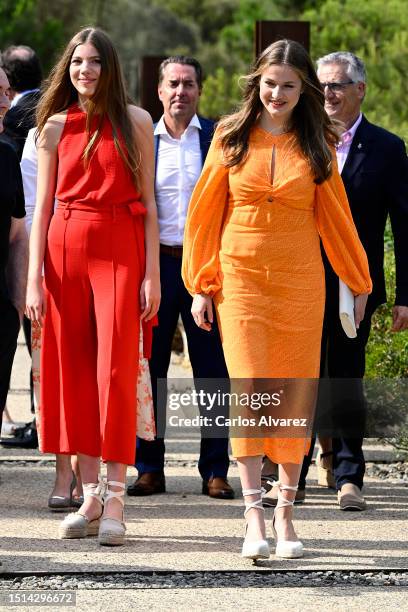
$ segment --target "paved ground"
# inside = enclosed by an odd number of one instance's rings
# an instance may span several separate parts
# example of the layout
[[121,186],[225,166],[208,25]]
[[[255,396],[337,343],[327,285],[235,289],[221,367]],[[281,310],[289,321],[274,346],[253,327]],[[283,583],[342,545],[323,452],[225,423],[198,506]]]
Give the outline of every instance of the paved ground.
[[[95,538],[62,541],[57,538],[58,523],[64,516],[47,511],[46,503],[53,481],[54,465],[50,456],[40,456],[37,451],[0,451],[0,545],[3,571],[18,572],[56,571],[60,572],[104,570],[114,572],[127,571],[166,570],[173,572],[188,570],[252,570],[251,563],[240,558],[244,524],[242,514],[243,507],[235,464],[230,469],[230,480],[237,493],[237,499],[230,501],[213,500],[200,494],[201,485],[196,466],[198,443],[185,434],[168,443],[166,476],[169,493],[145,498],[128,498],[126,516],[128,539],[125,547],[117,549],[100,548]],[[296,509],[296,527],[307,551],[303,559],[287,561],[272,558],[259,564],[259,569],[316,569],[320,570],[408,568],[408,486],[369,478],[366,487],[367,511],[362,513],[343,513],[338,510],[334,493],[316,486],[315,474],[312,468],[306,503]],[[222,610],[252,610],[261,606],[265,610],[345,610],[377,610],[391,606],[407,609],[405,588],[340,587],[318,588],[229,589],[227,583],[224,588],[207,589],[123,590],[112,592],[78,591],[78,607],[82,610],[128,610],[131,605],[134,609],[205,610],[216,607]],[[19,420],[29,420],[25,350],[20,345],[12,385],[14,391],[10,400],[11,413]],[[392,454],[390,450],[372,446],[368,448],[369,459],[383,459]],[[267,513],[268,535],[271,542],[271,510]],[[129,470],[129,481],[135,477],[135,470]],[[178,376],[182,373],[179,366],[174,366]]]
[[[77,609],[83,612],[102,610],[113,612],[122,612],[152,610],[165,610],[177,612],[198,612],[212,610],[227,612],[234,610],[241,612],[255,612],[259,610],[278,612],[342,612],[349,610],[360,612],[381,612],[394,609],[407,610],[407,589],[397,587],[387,591],[382,588],[370,587],[361,588],[357,587],[344,588],[340,586],[332,588],[261,588],[238,589],[234,588],[183,590],[139,590],[135,591],[117,590],[112,592],[87,590],[77,591]],[[64,607],[59,609],[69,611],[74,608]],[[39,608],[24,608],[24,610],[31,610]],[[9,610],[17,610],[10,607]]]

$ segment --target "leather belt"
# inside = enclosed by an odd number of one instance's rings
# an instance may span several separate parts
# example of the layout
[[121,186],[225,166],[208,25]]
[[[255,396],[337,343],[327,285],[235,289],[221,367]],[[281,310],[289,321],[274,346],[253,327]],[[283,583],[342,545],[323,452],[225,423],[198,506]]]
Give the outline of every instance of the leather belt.
[[181,246],[172,246],[160,244],[160,253],[164,254],[169,255],[176,258],[182,258],[183,252],[183,247]]

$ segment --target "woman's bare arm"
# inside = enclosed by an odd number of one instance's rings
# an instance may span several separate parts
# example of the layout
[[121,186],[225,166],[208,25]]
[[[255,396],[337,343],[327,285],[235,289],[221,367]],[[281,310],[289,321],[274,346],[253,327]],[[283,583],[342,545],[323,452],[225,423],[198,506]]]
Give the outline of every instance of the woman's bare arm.
[[36,203],[30,239],[30,251],[28,277],[26,314],[32,320],[42,325],[45,312],[45,305],[42,287],[42,272],[45,250],[48,229],[53,210],[55,195],[58,160],[57,148],[65,123],[66,113],[52,116],[48,121],[40,135],[37,143],[38,155],[38,170]]
[[160,303],[159,243],[159,234],[157,218],[157,210],[154,193],[154,178],[155,172],[154,159],[153,125],[150,115],[143,109],[130,105],[129,110],[134,126],[137,144],[141,157],[141,163],[139,184],[141,193],[141,199],[146,209],[145,226],[146,272],[141,291],[142,319],[149,320],[157,313]]

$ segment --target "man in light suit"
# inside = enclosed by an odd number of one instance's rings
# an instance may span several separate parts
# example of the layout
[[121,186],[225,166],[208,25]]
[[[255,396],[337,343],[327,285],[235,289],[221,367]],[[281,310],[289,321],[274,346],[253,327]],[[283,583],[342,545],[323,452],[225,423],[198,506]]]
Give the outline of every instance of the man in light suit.
[[[181,315],[187,337],[190,359],[195,379],[227,379],[228,375],[217,325],[209,333],[196,327],[191,314],[192,298],[185,289],[181,276],[183,234],[189,200],[204,163],[214,130],[214,123],[196,115],[202,84],[202,72],[200,64],[193,57],[176,56],[165,59],[160,66],[158,92],[165,113],[154,128],[156,163],[155,187],[160,233],[160,257],[162,300],[158,316],[159,324],[153,333],[152,355],[150,363],[156,420],[165,418],[164,398],[157,397],[157,380],[166,378],[170,362],[172,343],[178,320]],[[229,465],[227,437],[219,438],[202,437],[198,467],[202,480],[202,492],[218,499],[231,499],[235,495],[226,478]],[[159,438],[154,441],[137,440],[136,463],[139,478],[127,488],[128,495],[139,496],[165,492],[164,461],[165,446],[164,440]]]
[[[337,160],[348,197],[353,218],[363,245],[367,253],[374,292],[369,297],[364,319],[360,325],[356,339],[347,339],[339,321],[338,297],[339,293],[338,279],[325,256],[326,286],[326,307],[323,331],[321,368],[330,378],[356,380],[356,400],[352,405],[346,401],[338,402],[334,419],[340,418],[342,437],[333,438],[333,468],[340,510],[364,510],[366,505],[362,492],[365,463],[362,447],[365,416],[365,404],[361,382],[365,372],[365,351],[370,332],[371,318],[376,308],[386,301],[384,270],[384,236],[386,221],[389,214],[393,231],[396,267],[396,291],[391,332],[400,332],[408,328],[408,163],[404,142],[394,134],[369,122],[360,110],[366,91],[366,74],[363,62],[351,52],[337,52],[322,57],[317,61],[319,79],[324,89],[326,110],[330,117],[343,122],[345,130],[337,150]],[[312,456],[310,452],[303,466],[299,487],[304,489],[306,473]]]

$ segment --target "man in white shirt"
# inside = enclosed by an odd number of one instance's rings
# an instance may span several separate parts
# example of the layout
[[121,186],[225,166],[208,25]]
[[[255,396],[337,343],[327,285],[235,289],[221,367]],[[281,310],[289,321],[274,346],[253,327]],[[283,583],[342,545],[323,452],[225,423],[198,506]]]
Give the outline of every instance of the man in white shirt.
[[[190,312],[192,299],[185,288],[181,276],[181,269],[184,228],[190,197],[200,174],[212,137],[214,126],[212,122],[197,116],[196,112],[202,85],[202,70],[197,60],[183,56],[176,56],[165,59],[160,66],[158,92],[165,113],[155,127],[156,166],[155,187],[160,234],[160,256],[162,299],[158,315],[159,325],[154,329],[152,352],[150,363],[156,418],[165,419],[164,398],[157,397],[157,379],[166,379],[170,360],[172,343],[178,320],[181,314],[187,338],[190,358],[195,379],[227,379],[228,375],[217,325],[209,333],[196,327]],[[202,492],[216,498],[230,499],[235,495],[226,478],[229,465],[228,438],[202,437],[198,468],[203,479]],[[129,495],[138,496],[165,492],[164,461],[165,448],[163,439],[159,438],[152,442],[138,439],[136,455],[138,478],[127,490]]]

